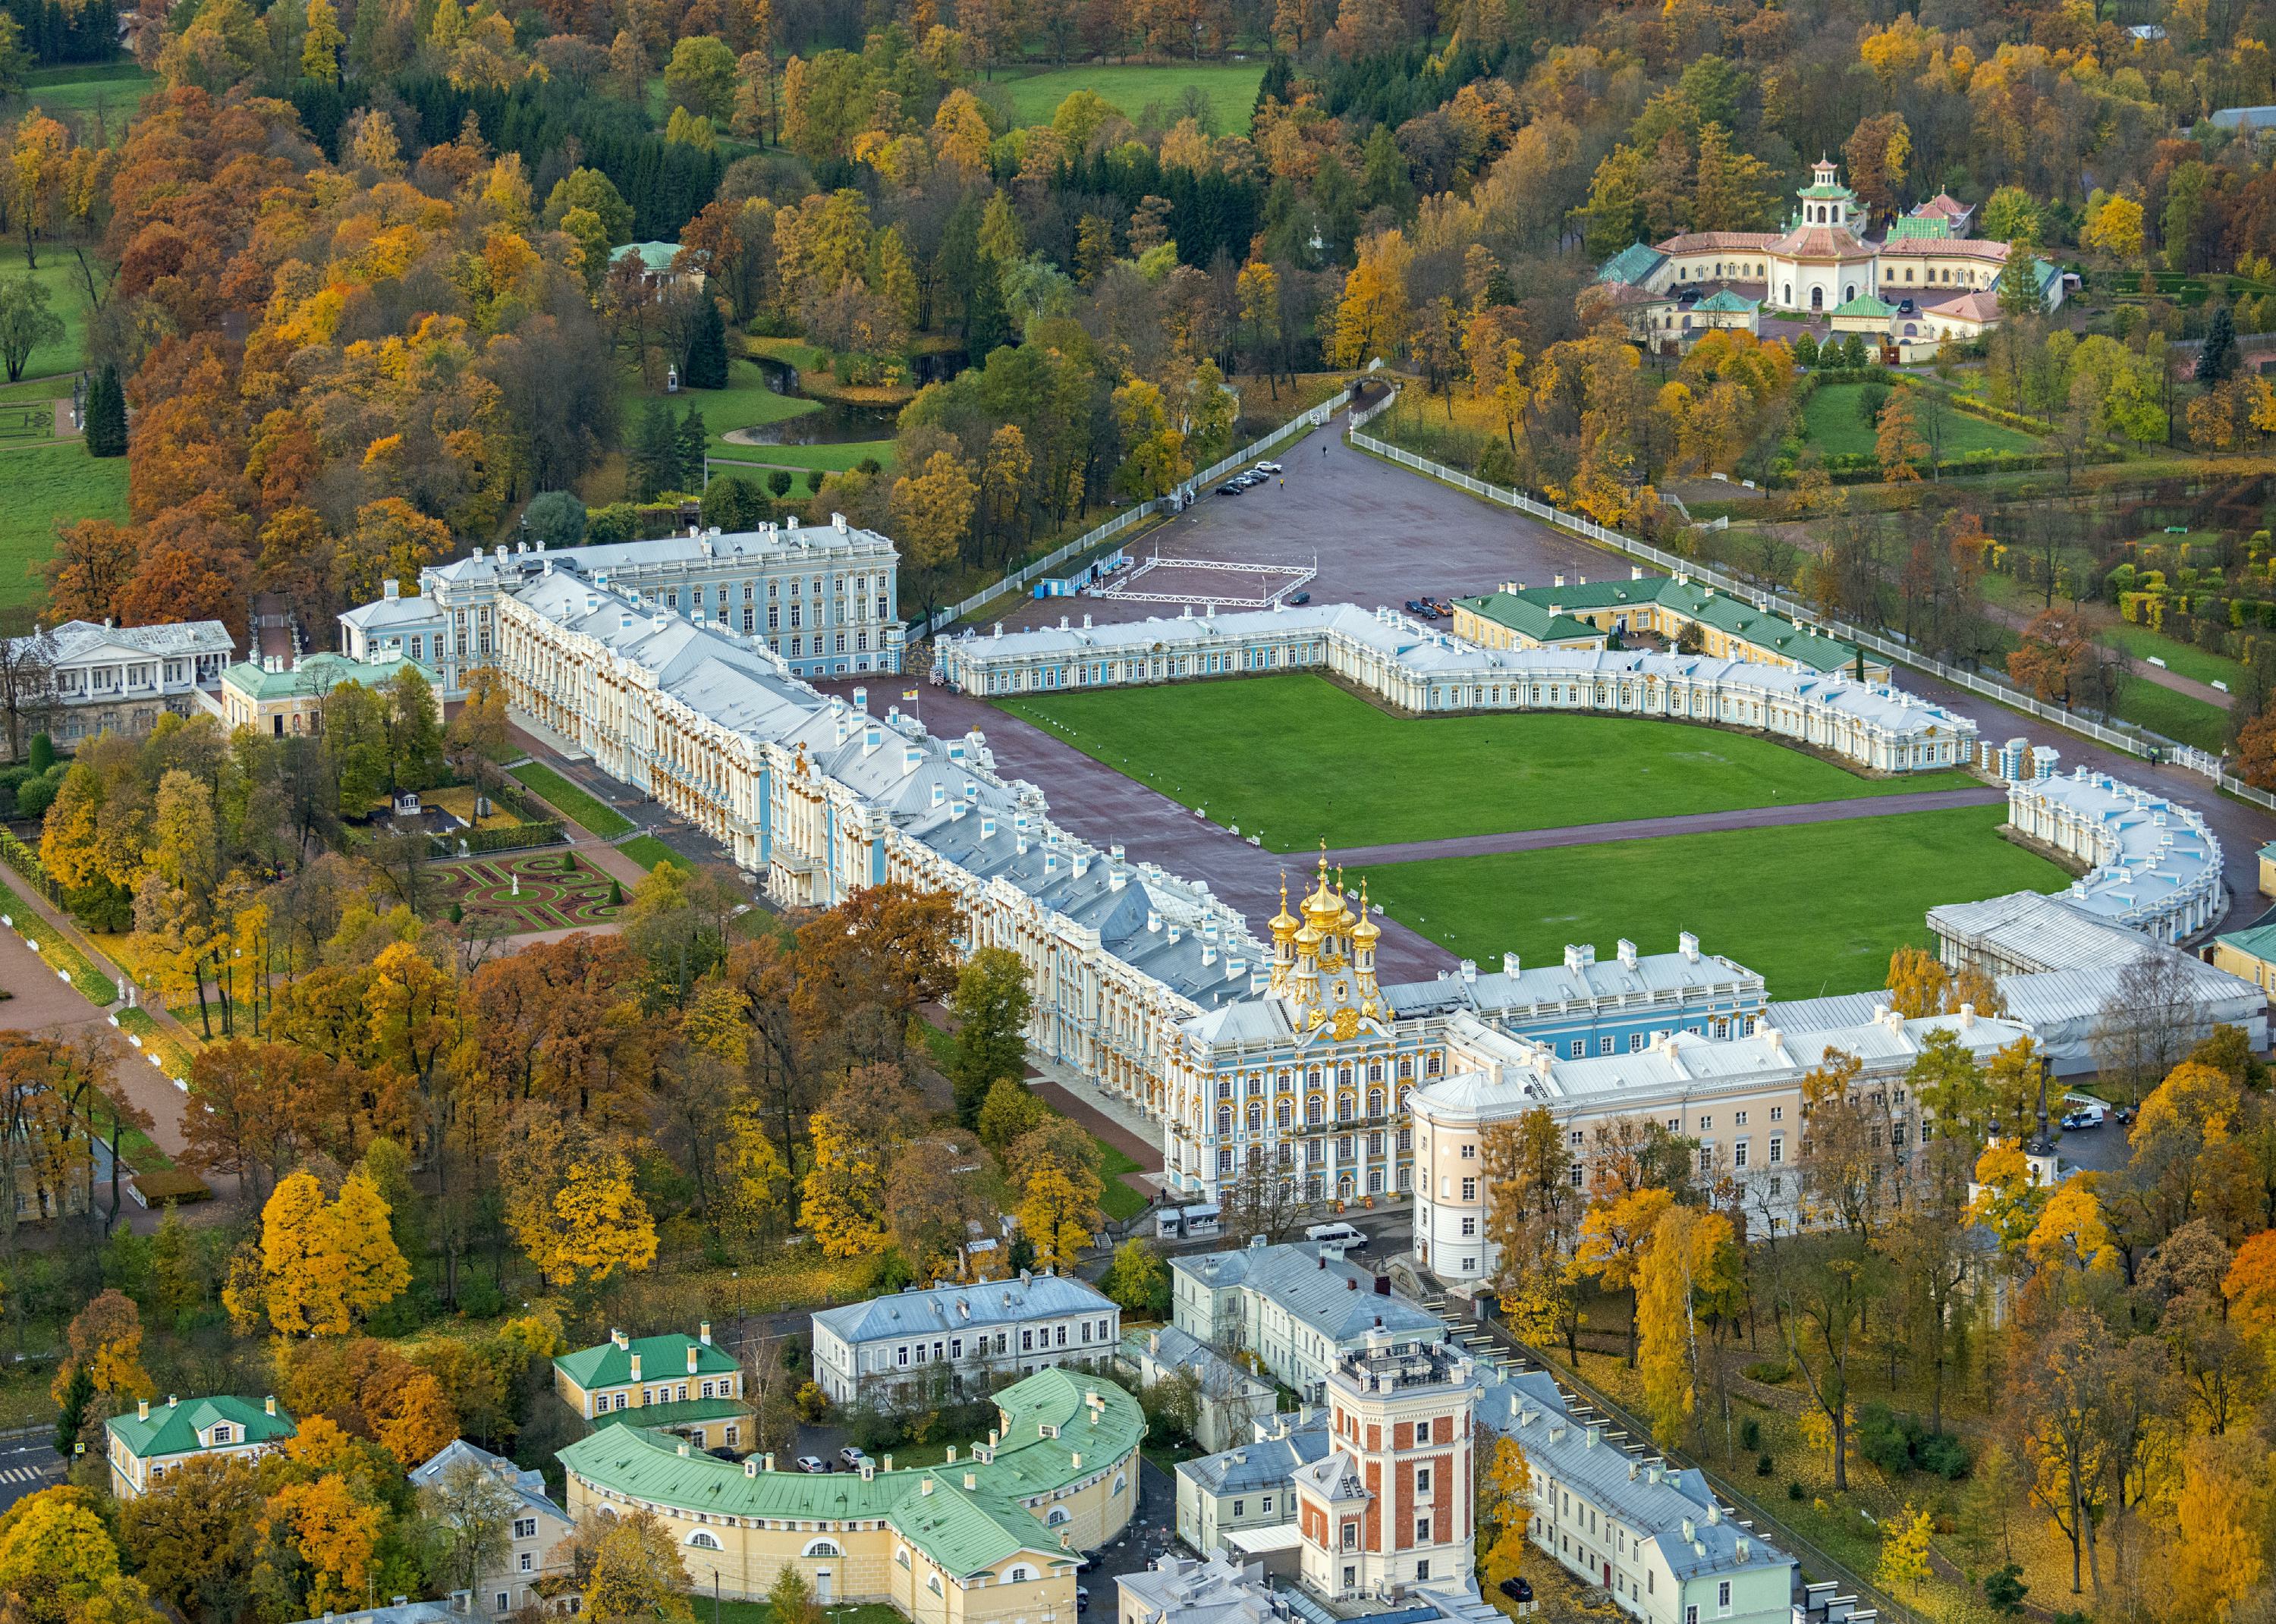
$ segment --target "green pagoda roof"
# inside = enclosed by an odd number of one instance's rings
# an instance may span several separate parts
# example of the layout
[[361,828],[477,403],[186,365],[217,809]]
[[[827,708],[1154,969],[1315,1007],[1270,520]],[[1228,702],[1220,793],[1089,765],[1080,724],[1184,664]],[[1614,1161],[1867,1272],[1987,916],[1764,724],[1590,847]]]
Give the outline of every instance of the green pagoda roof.
[[1727,289],[1722,289],[1699,301],[1694,307],[1696,312],[1750,314],[1759,309],[1759,301],[1739,295]]
[[1834,308],[1830,315],[1834,317],[1868,317],[1883,321],[1895,314],[1895,307],[1869,292],[1856,296]]
[[1649,244],[1636,241],[1605,262],[1597,276],[1599,282],[1641,285],[1665,261],[1665,255]]
[[1547,588],[1528,588],[1460,601],[1484,617],[1537,637],[1518,616],[1526,611],[1546,618],[1551,606],[1561,611],[1579,612],[1629,606],[1660,605],[1802,665],[1830,674],[1850,667],[1858,656],[1855,648],[1834,637],[1816,635],[1789,619],[1727,593],[1669,577],[1650,576]]
[[1891,221],[1885,240],[1913,239],[1937,240],[1949,239],[1952,236],[1949,220],[1940,216],[1921,216],[1908,215]]

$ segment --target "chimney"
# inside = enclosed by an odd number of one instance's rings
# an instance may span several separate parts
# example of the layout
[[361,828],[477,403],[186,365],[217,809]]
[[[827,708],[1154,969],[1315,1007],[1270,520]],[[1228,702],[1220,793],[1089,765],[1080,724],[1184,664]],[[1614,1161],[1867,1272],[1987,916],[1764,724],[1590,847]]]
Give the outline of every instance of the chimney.
[[148,1400],[142,1400],[138,1402],[138,1419],[146,1422],[149,1419],[150,1405]]
[[687,1350],[687,1371],[692,1375],[698,1371],[700,1351],[698,1345],[691,1344]]
[[698,1341],[705,1346],[711,1346],[712,1337],[710,1322],[707,1320],[700,1323]]
[[1641,581],[1643,578],[1643,572],[1640,566],[1632,566],[1631,574],[1631,581]]
[[274,1394],[265,1396],[264,1408],[266,1415],[272,1417],[277,1415],[277,1401]]
[[776,1456],[774,1453],[769,1452],[763,1455],[763,1470],[771,1474],[775,1469]]
[[[934,1492],[934,1478],[928,1474],[921,1482],[921,1496],[929,1497]],[[1688,1537],[1688,1526],[1687,1522],[1687,1539]]]
[[968,1491],[976,1491],[978,1487],[978,1476],[975,1471],[967,1470],[963,1476],[963,1487]]
[[1475,960],[1467,959],[1460,961],[1460,968],[1461,978],[1465,983],[1474,984],[1477,977],[1477,966]]
[[620,1349],[628,1348],[629,1339],[626,1334],[620,1330],[611,1328],[610,1335],[614,1345]]
[[1617,943],[1616,954],[1618,961],[1623,968],[1633,969],[1637,968],[1637,949],[1632,941],[1623,938]]
[[1697,963],[1700,956],[1698,937],[1693,933],[1686,931],[1679,935],[1679,952],[1688,962]]
[[1502,972],[1506,976],[1515,977],[1521,974],[1521,962],[1520,954],[1514,952],[1506,952],[1502,957]]
[[642,1379],[642,1360],[640,1353],[633,1352],[630,1358],[630,1381],[637,1383]]

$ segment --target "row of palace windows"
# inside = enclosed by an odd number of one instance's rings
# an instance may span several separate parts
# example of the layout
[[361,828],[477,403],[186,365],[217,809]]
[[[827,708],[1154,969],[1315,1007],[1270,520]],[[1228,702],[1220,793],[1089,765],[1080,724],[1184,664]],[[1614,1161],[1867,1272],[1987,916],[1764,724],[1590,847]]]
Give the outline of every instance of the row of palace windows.
[[[1325,1097],[1315,1095],[1306,1100],[1305,1121],[1308,1126],[1320,1126],[1325,1119]],[[1284,1097],[1277,1102],[1273,1112],[1275,1126],[1285,1130],[1294,1124],[1293,1101]],[[1356,1096],[1347,1094],[1338,1097],[1336,1120],[1346,1123],[1356,1119]],[[1263,1125],[1263,1106],[1262,1101],[1251,1101],[1247,1107],[1246,1120],[1249,1132],[1261,1131]],[[1382,1090],[1371,1090],[1367,1098],[1369,1119],[1380,1120],[1385,1115],[1385,1096]],[[1236,1117],[1232,1105],[1219,1105],[1217,1114],[1218,1130],[1221,1135],[1232,1132]],[[1411,1089],[1400,1089],[1397,1101],[1398,1109],[1404,1111]]]
[[[1319,1089],[1327,1084],[1331,1070],[1336,1085],[1348,1089],[1356,1081],[1356,1066],[1350,1061],[1330,1067],[1316,1065],[1304,1069],[1304,1083],[1308,1089]],[[1273,1075],[1276,1092],[1289,1093],[1296,1087],[1295,1068],[1283,1066]],[[1251,1097],[1263,1093],[1264,1074],[1253,1072],[1247,1074],[1241,1091]],[[1410,1081],[1415,1074],[1414,1057],[1400,1057],[1395,1065],[1396,1076],[1402,1083]],[[1377,1059],[1365,1064],[1368,1082],[1385,1081],[1386,1062]],[[1224,1075],[1217,1082],[1217,1098],[1228,1101],[1234,1097],[1234,1078]],[[1442,1071],[1442,1058],[1434,1052],[1424,1059],[1425,1077],[1438,1077]],[[1370,1114],[1380,1114],[1380,1104],[1370,1104]],[[1370,1093],[1370,1101],[1380,1101],[1380,1091]],[[1401,1089],[1401,1103],[1407,1090]]]

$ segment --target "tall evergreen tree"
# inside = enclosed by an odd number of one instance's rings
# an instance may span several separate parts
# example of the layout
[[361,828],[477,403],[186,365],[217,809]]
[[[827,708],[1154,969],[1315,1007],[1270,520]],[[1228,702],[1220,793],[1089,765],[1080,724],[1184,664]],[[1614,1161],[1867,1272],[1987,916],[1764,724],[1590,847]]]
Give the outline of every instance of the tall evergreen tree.
[[682,367],[682,383],[687,387],[714,390],[726,388],[729,379],[729,359],[726,346],[725,325],[715,300],[707,294],[702,295]]
[[2238,360],[2234,321],[2230,307],[2225,303],[2213,311],[2193,376],[2199,383],[2215,385],[2226,381],[2234,372]]
[[634,486],[641,499],[651,501],[679,483],[681,453],[677,429],[669,405],[656,400],[647,406],[629,460]]
[[992,255],[981,252],[967,303],[965,330],[967,354],[975,357],[983,357],[1013,337],[1007,311],[1002,296],[1000,268]]
[[122,385],[115,364],[106,363],[92,385],[85,406],[84,439],[89,455],[102,459],[123,456],[127,451],[127,421]]
[[689,492],[700,492],[703,487],[708,448],[708,427],[699,407],[691,404],[677,431],[677,465],[679,473],[678,488]]

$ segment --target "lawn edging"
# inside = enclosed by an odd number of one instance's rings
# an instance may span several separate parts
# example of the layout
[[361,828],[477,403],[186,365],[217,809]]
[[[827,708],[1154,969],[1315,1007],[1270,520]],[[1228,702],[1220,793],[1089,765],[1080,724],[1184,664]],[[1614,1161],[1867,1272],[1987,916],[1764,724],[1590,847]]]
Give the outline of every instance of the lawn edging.
[[612,839],[634,830],[633,823],[541,762],[532,761],[509,770],[509,775],[558,816],[603,839]]

